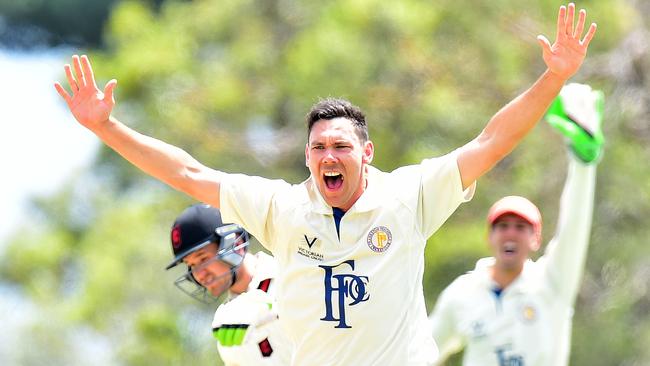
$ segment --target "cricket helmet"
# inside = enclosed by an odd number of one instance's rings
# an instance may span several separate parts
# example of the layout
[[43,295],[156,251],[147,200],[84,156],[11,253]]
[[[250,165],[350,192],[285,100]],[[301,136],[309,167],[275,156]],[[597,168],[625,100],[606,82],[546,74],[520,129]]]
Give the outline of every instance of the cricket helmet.
[[218,260],[228,265],[231,270],[223,276],[230,276],[227,287],[222,289],[216,294],[211,293],[202,284],[198,282],[193,274],[193,269],[189,267],[187,273],[175,280],[175,285],[184,292],[200,301],[210,303],[216,301],[224,291],[235,283],[237,270],[242,263],[250,241],[249,235],[241,226],[234,224],[224,224],[219,210],[206,204],[195,204],[184,210],[176,219],[171,229],[171,241],[174,259],[165,269],[170,269],[182,262],[185,257],[211,244],[217,244],[217,252],[213,260]]

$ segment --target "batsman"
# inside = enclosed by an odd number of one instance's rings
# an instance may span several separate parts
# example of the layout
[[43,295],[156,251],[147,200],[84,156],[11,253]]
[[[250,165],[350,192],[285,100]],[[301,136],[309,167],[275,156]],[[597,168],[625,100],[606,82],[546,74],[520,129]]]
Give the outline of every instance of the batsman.
[[277,264],[274,258],[260,251],[254,254],[248,253],[250,235],[237,224],[224,224],[219,210],[206,204],[195,204],[185,209],[175,220],[171,230],[171,242],[174,259],[166,268],[170,269],[184,263],[187,269],[175,282],[176,286],[190,296],[202,302],[210,304],[221,303],[215,313],[212,325],[213,334],[217,341],[217,348],[222,360],[226,366],[283,366],[289,364],[291,347],[289,341],[280,327],[276,310],[276,288]]

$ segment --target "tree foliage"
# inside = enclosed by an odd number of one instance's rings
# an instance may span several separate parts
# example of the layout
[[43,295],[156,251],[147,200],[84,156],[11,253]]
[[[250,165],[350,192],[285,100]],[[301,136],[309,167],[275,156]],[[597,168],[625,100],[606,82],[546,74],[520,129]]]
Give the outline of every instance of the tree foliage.
[[[545,68],[534,36],[541,33],[553,38],[557,1],[441,1],[405,0],[301,1],[267,0],[169,1],[157,7],[136,1],[121,1],[111,13],[104,35],[105,48],[92,51],[96,76],[102,81],[118,78],[116,117],[140,131],[183,148],[205,164],[228,172],[240,172],[301,182],[309,174],[304,166],[305,112],[319,97],[343,96],[366,110],[376,153],[375,165],[386,171],[448,152],[475,137],[494,112],[533,82]],[[39,354],[19,353],[35,365],[47,354],[54,364],[84,363],[62,351],[73,346],[74,332],[89,331],[107,344],[118,364],[207,364],[217,358],[209,327],[212,309],[194,304],[171,286],[174,276],[161,270],[170,258],[167,233],[173,219],[191,200],[154,182],[105,147],[90,173],[75,180],[56,197],[37,200],[35,214],[40,226],[19,231],[0,263],[2,278],[57,320],[40,324],[42,335],[56,330],[64,335],[53,343],[49,337],[35,338]],[[644,162],[650,159],[649,95],[650,39],[643,17],[644,1],[602,0],[581,3],[600,26],[587,61],[575,80],[603,89],[607,96],[606,120],[607,150],[599,169],[594,226],[585,278],[576,308],[571,365],[642,364],[650,362],[646,345],[650,342],[648,279],[650,251],[643,240],[650,234],[643,223],[649,215],[650,171]],[[566,166],[564,143],[543,123],[509,156],[481,181],[473,202],[463,205],[429,242],[426,254],[425,292],[429,309],[438,294],[453,278],[472,268],[477,258],[487,255],[485,217],[489,205],[504,194],[526,195],[542,209],[545,238],[552,237]]]
[[[77,0],[0,0],[0,45],[8,47],[17,47],[29,49],[34,47],[55,46],[63,44],[100,46],[102,42],[105,25],[111,10],[118,0],[95,0],[91,1]],[[147,3],[156,8],[161,4],[163,0],[148,0]]]

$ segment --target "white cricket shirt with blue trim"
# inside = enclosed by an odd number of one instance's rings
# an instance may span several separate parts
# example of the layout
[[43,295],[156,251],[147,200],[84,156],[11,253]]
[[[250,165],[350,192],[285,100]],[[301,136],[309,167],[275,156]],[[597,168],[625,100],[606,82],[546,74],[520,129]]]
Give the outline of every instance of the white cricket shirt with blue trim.
[[224,221],[241,224],[273,253],[279,266],[278,311],[281,323],[295,344],[292,365],[424,365],[436,359],[437,351],[428,327],[422,285],[425,241],[439,228],[461,203],[470,199],[474,186],[464,192],[454,153],[442,157],[424,160],[421,164],[403,167],[387,174],[369,166],[367,189],[341,219],[339,236],[335,227],[332,208],[326,204],[311,178],[296,186],[280,181],[242,175],[226,175],[221,184],[221,211]]

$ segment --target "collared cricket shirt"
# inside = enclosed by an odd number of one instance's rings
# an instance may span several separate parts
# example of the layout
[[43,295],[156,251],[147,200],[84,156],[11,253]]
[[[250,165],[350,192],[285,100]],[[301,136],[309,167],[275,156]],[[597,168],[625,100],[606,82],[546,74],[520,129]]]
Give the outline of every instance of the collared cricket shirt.
[[295,344],[292,365],[424,365],[437,358],[437,352],[428,327],[422,285],[425,242],[445,221],[461,203],[471,198],[473,188],[463,191],[455,154],[450,154],[439,158],[424,160],[421,164],[403,167],[387,174],[369,166],[367,188],[355,204],[342,216],[338,234],[331,209],[325,202],[311,178],[296,186],[282,181],[242,175],[226,175],[221,184],[221,210],[224,220],[241,224],[273,253],[279,267],[278,310],[280,321]]

